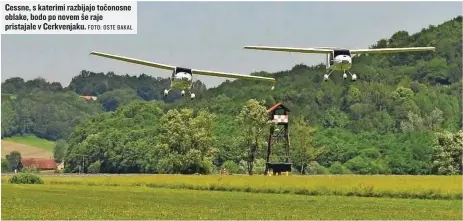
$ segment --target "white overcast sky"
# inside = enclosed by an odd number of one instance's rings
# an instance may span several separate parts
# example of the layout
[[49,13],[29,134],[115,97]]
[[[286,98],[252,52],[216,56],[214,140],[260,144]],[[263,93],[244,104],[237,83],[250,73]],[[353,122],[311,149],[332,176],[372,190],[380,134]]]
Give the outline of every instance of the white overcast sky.
[[[142,73],[153,76],[170,77],[170,72],[88,55],[94,50],[191,68],[248,74],[255,71],[264,71],[273,72],[290,69],[296,64],[302,63],[312,65],[324,61],[324,56],[245,50],[241,49],[246,45],[261,45],[303,47],[332,46],[351,48],[366,48],[382,38],[387,38],[399,30],[405,30],[412,34],[431,25],[436,25],[462,14],[462,2],[437,2],[138,2],[138,35],[2,35],[1,49],[2,53],[1,60],[2,83],[6,78],[19,77],[29,80],[40,76],[50,81],[59,81],[66,87],[73,77],[79,74],[82,69],[97,72],[113,71],[117,74],[138,75]],[[194,76],[210,87],[219,85],[224,78]]]

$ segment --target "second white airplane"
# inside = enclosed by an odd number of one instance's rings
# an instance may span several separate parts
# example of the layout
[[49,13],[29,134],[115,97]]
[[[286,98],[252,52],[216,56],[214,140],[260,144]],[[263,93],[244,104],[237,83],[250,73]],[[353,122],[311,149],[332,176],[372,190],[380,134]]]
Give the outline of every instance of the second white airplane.
[[347,80],[347,76],[346,72],[350,74],[353,81],[357,80],[357,76],[348,71],[352,66],[352,56],[358,54],[367,54],[386,53],[409,52],[435,51],[435,47],[420,47],[398,48],[390,48],[368,49],[356,49],[352,50],[340,48],[330,47],[302,48],[281,47],[259,46],[245,46],[244,49],[249,49],[271,51],[273,51],[303,53],[322,54],[326,54],[326,69],[328,73],[324,75],[324,79],[326,82],[333,71],[343,71],[343,78]]

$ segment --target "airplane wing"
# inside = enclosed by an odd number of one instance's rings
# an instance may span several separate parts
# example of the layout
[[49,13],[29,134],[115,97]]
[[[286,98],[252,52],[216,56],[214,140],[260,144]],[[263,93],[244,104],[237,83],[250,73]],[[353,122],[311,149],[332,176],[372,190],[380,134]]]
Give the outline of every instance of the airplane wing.
[[195,74],[209,76],[221,77],[230,78],[244,79],[251,80],[261,80],[271,82],[275,82],[277,81],[273,78],[263,77],[258,76],[244,75],[232,73],[217,72],[213,71],[199,70],[195,69],[191,69],[193,74]]
[[435,47],[411,47],[407,48],[390,48],[370,49],[358,49],[350,50],[351,54],[364,54],[383,53],[388,53],[407,52],[411,52],[430,51],[435,51]]
[[333,51],[332,49],[314,48],[298,48],[282,47],[278,47],[260,46],[245,46],[244,49],[252,49],[257,50],[274,51],[287,52],[306,53],[310,53],[327,54],[331,53]]
[[90,54],[93,55],[104,57],[117,60],[124,61],[130,63],[132,63],[147,66],[158,68],[166,70],[171,70],[172,72],[175,68],[175,66],[168,65],[157,63],[141,60],[133,58],[126,57],[115,55],[105,53],[97,52],[92,51]]
[[[176,66],[169,65],[141,60],[133,58],[126,57],[98,52],[92,52],[89,54],[108,58],[127,62],[141,65],[153,67],[172,71],[176,69]],[[258,76],[244,75],[231,73],[217,72],[213,71],[201,70],[191,69],[192,73],[195,74],[209,76],[221,77],[230,78],[244,79],[257,80],[262,80],[267,81],[274,82],[277,81],[273,78],[262,77]]]

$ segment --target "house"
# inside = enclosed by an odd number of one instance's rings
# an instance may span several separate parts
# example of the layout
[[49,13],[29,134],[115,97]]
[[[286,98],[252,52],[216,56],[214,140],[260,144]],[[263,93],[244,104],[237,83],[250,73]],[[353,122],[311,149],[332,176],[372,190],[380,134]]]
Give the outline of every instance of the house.
[[63,170],[64,168],[64,162],[62,162],[58,165],[57,166],[58,171],[59,170]]
[[83,98],[87,100],[91,100],[96,101],[97,99],[97,97],[95,96],[81,96],[79,97]]
[[57,167],[56,161],[52,159],[34,158],[23,158],[25,159],[21,159],[21,164],[22,164],[24,168],[36,168],[40,170],[55,170]]

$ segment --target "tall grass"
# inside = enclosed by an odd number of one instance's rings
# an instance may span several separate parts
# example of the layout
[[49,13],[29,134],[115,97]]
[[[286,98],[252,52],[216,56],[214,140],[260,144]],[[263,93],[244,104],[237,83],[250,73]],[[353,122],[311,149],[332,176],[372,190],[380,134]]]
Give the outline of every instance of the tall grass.
[[273,177],[257,176],[222,176],[218,175],[204,176],[158,175],[142,175],[138,176],[111,176],[105,177],[101,176],[77,177],[43,177],[45,184],[62,184],[79,185],[102,186],[144,186],[158,188],[185,189],[219,191],[233,191],[263,193],[297,194],[302,195],[328,195],[351,196],[374,197],[405,198],[434,199],[462,199],[462,176],[362,176],[348,175],[326,176],[277,176]]

